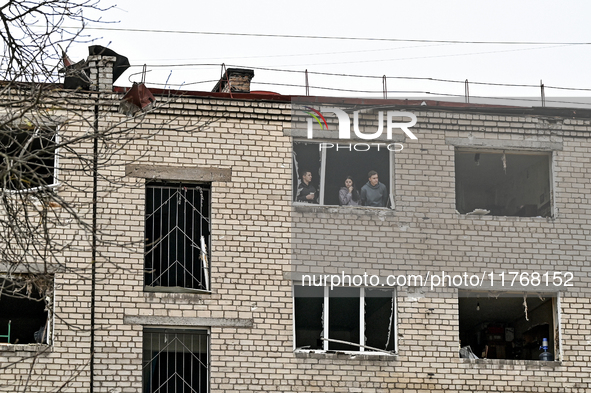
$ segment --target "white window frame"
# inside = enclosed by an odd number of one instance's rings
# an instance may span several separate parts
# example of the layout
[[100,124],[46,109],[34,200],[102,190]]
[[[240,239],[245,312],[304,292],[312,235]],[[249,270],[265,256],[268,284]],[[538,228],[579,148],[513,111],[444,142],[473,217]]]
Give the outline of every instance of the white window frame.
[[[394,210],[395,206],[394,189],[395,191],[395,152],[388,150],[386,146],[380,146],[381,149],[386,149],[388,152],[388,162],[389,172],[388,176],[389,182],[389,201],[391,206],[390,209]],[[319,200],[318,204],[313,204],[319,206],[338,206],[336,205],[325,205],[324,200],[326,185],[325,187],[327,155],[327,149],[320,150],[321,155],[321,159],[319,187]],[[310,141],[309,139],[298,139],[300,138],[292,140],[292,152],[293,150],[293,145],[300,143],[316,144],[320,145],[322,143],[331,143],[335,145],[339,144],[344,145],[357,143],[355,141],[319,140]],[[296,169],[298,178],[292,181],[292,196],[294,191],[297,193],[297,189],[301,179],[301,175]],[[308,203],[293,201],[293,203],[298,204],[308,205]],[[357,186],[359,192],[361,191],[361,187],[366,183]]]
[[[303,352],[303,353],[332,351],[344,353],[374,355],[385,355],[394,356],[398,354],[398,315],[397,310],[398,306],[397,293],[397,289],[393,287],[348,287],[359,289],[359,301],[360,299],[359,320],[360,334],[359,351],[329,350],[330,341],[323,339],[323,346],[322,350],[314,349],[298,349],[296,346],[296,326],[295,299],[295,286],[303,286],[299,284],[292,284],[293,301],[292,305],[293,325],[293,348],[294,352]],[[365,350],[366,341],[365,332],[365,289],[388,290],[392,292],[393,300],[393,310],[392,314],[393,322],[393,327],[394,351],[390,352],[385,350],[379,351]],[[324,285],[323,290],[323,333],[326,335],[329,331],[329,313],[330,287]],[[322,337],[329,339],[331,337]]]

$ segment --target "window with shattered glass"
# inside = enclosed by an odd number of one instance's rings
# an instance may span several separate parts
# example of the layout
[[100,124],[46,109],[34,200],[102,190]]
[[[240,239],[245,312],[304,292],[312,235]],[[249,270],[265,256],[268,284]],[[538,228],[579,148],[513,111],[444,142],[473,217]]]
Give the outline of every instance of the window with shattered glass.
[[455,154],[455,175],[456,209],[461,214],[503,216],[536,217],[552,217],[553,196],[551,176],[551,152],[533,152],[502,150],[481,150],[461,148],[457,148]]
[[0,189],[15,191],[36,189],[40,187],[51,186],[57,184],[57,153],[56,148],[58,141],[58,135],[56,129],[25,126],[21,127],[3,128],[0,132]]
[[464,350],[459,353],[460,357],[468,358],[466,351],[473,354],[472,358],[536,360],[555,360],[559,359],[560,350],[559,317],[558,313],[559,305],[558,293],[543,294],[539,293],[513,293],[460,290],[458,294],[459,314],[459,331],[460,345]]
[[146,188],[145,253],[145,289],[156,291],[173,291],[179,289],[210,290],[209,248],[211,223],[210,198],[210,184],[185,184],[149,183]]
[[310,350],[356,352],[380,352],[395,353],[395,335],[396,295],[394,289],[383,289],[348,287],[333,288],[295,285],[294,292],[295,346],[297,350]]
[[7,277],[0,277],[0,346],[6,344],[48,344],[52,335],[51,313],[53,294],[53,276],[31,274]]

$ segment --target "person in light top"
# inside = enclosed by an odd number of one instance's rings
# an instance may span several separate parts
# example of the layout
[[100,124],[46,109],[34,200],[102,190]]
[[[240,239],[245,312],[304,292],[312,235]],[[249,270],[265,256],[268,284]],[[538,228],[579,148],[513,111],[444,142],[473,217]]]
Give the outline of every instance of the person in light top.
[[341,206],[358,206],[359,204],[360,196],[358,190],[355,188],[353,180],[351,176],[347,176],[345,182],[345,186],[339,190],[339,200]]

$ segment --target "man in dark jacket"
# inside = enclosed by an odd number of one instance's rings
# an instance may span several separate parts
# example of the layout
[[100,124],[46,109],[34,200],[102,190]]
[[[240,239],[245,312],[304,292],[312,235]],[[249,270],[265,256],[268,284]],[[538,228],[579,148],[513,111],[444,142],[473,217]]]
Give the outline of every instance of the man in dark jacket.
[[296,195],[296,201],[298,202],[317,203],[316,198],[316,191],[315,187],[311,184],[312,176],[311,172],[307,170],[303,170],[301,177],[301,181],[298,187]]
[[388,200],[389,196],[385,185],[379,182],[377,172],[372,170],[368,174],[368,181],[361,189],[361,203],[363,206],[378,207],[387,207]]

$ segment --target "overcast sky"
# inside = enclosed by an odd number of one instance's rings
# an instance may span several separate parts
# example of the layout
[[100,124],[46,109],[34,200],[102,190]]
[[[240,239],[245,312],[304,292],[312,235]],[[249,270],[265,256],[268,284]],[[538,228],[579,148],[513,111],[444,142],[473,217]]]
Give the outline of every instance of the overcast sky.
[[[591,43],[591,32],[588,19],[591,14],[591,1],[516,1],[498,0],[493,2],[467,1],[306,1],[195,1],[130,0],[116,3],[116,8],[102,14],[103,20],[115,22],[107,25],[91,25],[117,29],[165,30],[177,32],[139,32],[115,30],[86,30],[95,43],[106,46],[129,58],[133,66],[116,82],[118,86],[141,80],[141,65],[147,64],[146,82],[149,86],[168,87],[207,91],[212,89],[221,72],[221,65],[256,68],[252,89],[278,92],[284,94],[305,94],[305,87],[284,85],[305,85],[303,70],[308,70],[311,95],[382,97],[382,76],[386,74],[389,98],[441,94],[462,96],[466,90],[463,83],[438,82],[403,78],[432,78],[448,80],[538,86],[543,80],[547,98],[570,96],[588,96],[589,92],[552,89],[556,87],[591,89],[588,67],[591,62],[591,45],[577,45],[573,43]],[[439,41],[528,42],[523,44],[492,44],[271,37],[195,34],[191,32],[293,35]],[[497,87],[470,83],[470,96],[540,96],[540,87]],[[87,57],[86,44],[76,44],[67,51],[75,61]],[[361,78],[318,75],[313,72],[371,76],[377,78]],[[269,68],[296,72],[265,71],[259,68]]]

